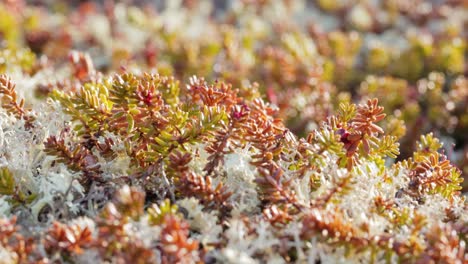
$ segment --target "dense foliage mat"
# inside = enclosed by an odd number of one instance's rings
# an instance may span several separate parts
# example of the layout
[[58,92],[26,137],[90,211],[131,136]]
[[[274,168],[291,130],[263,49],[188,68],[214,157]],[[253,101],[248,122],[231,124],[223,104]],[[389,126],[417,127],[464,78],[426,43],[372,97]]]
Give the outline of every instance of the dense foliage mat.
[[467,169],[468,82],[466,78],[466,4],[462,1],[415,1],[413,7],[400,1],[322,1],[309,1],[169,1],[152,5],[80,2],[49,1],[48,5],[5,0],[0,7],[0,263],[415,263],[467,263],[468,206],[463,191],[463,177]]

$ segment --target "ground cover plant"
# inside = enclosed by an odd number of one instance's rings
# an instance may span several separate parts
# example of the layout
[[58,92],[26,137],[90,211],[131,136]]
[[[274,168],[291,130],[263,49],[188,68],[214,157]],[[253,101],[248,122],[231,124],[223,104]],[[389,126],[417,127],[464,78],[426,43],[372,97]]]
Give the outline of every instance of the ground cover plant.
[[102,1],[29,1],[9,0],[0,4],[0,263],[467,263],[468,206],[466,200],[466,178],[468,167],[468,89],[466,55],[468,12],[465,1],[172,1]]

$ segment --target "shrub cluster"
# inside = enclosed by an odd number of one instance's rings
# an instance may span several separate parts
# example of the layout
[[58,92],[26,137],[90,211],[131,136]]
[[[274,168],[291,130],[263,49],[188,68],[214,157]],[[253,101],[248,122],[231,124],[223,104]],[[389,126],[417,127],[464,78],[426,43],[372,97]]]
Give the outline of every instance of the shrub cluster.
[[468,82],[466,78],[466,4],[462,1],[413,1],[285,1],[169,1],[152,5],[139,3],[128,4],[105,1],[103,5],[91,2],[34,4],[19,0],[0,2],[0,263],[375,263],[467,263],[468,207],[462,184],[468,169]]

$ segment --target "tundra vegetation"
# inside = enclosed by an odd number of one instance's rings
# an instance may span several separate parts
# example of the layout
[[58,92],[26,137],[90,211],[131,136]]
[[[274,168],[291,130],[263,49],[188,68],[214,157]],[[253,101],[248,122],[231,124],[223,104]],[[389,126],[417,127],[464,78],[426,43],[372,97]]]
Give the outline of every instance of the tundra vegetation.
[[35,1],[7,0],[0,3],[0,263],[438,263],[467,263],[468,206],[466,200],[468,165],[468,86],[466,58],[468,7],[465,1],[293,1],[283,0],[201,1],[125,1],[102,1]]

